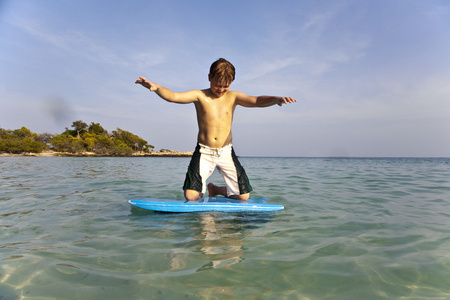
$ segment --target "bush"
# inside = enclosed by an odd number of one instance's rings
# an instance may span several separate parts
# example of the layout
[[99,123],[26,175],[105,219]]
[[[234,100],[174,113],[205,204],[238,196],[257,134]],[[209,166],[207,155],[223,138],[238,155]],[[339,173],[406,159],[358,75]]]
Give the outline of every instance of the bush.
[[64,134],[60,134],[62,135],[57,135],[53,137],[50,141],[51,146],[52,145],[53,149],[59,152],[79,153],[87,151],[86,150],[86,148],[82,139],[81,138],[77,138],[70,135]]
[[43,142],[38,134],[31,132],[28,128],[22,127],[21,129],[11,130],[0,129],[0,152],[5,152],[15,154],[25,153],[29,152],[34,153],[42,152],[43,150],[48,149],[48,146]]
[[47,133],[39,135],[30,131],[28,128],[24,127],[14,130],[10,130],[0,129],[0,152],[17,153],[30,152],[37,153],[49,148],[59,152],[80,153],[89,151],[102,155],[130,155],[137,151],[142,151],[147,152],[155,147],[148,144],[148,142],[132,133],[119,128],[110,135],[99,123],[92,122],[90,126],[80,120],[72,123],[73,131],[67,128],[64,132],[58,135],[52,135]]

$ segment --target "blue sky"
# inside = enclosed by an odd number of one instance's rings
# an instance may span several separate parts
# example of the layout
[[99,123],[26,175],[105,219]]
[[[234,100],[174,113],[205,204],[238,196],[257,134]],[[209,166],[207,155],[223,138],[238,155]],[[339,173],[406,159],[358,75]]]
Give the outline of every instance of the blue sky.
[[193,150],[196,142],[197,127],[194,106],[167,103],[133,82],[140,75],[176,91],[208,88],[207,77],[210,63],[223,56],[235,65],[237,72],[232,88],[251,95],[289,96],[299,99],[298,103],[281,107],[257,108],[237,108],[233,128],[234,145],[239,156],[450,156],[450,1],[391,0],[371,1],[358,0],[346,1],[144,1],[137,2],[77,0],[0,0],[0,128],[13,129],[25,126],[35,132],[61,133],[76,120],[99,123],[109,131],[119,128],[135,133],[159,149],[164,148],[186,151]]

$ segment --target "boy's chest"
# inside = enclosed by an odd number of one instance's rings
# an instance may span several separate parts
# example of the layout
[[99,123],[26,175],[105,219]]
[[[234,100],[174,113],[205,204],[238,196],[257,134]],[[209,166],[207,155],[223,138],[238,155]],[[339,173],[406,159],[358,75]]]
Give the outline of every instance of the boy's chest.
[[232,116],[234,109],[234,103],[231,99],[223,98],[218,99],[207,99],[199,103],[200,112],[204,113],[206,117],[207,116],[211,118],[219,118],[217,119],[225,118],[228,116]]

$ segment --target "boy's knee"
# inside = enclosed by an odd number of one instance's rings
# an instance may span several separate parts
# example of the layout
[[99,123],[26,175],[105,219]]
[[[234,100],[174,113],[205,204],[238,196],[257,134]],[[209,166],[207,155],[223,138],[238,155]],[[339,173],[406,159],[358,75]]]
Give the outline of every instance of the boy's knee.
[[193,201],[199,199],[201,196],[202,198],[202,193],[199,192],[195,190],[190,189],[186,189],[184,193],[185,199],[189,201]]
[[230,198],[237,200],[246,201],[249,199],[250,195],[250,193],[245,193],[247,194],[235,195]]

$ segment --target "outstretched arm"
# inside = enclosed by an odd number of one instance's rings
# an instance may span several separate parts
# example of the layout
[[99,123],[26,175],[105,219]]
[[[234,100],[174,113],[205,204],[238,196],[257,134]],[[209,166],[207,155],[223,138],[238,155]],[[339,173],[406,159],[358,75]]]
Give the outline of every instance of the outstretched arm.
[[276,104],[280,106],[284,104],[293,103],[298,101],[294,98],[288,97],[266,96],[258,96],[260,97],[251,96],[238,92],[236,92],[236,103],[239,105],[246,107],[266,107],[271,106]]
[[195,90],[184,92],[175,92],[158,84],[149,81],[143,77],[139,77],[135,83],[140,84],[145,87],[154,92],[163,99],[169,102],[178,103],[191,103],[197,101],[199,97],[199,91]]

